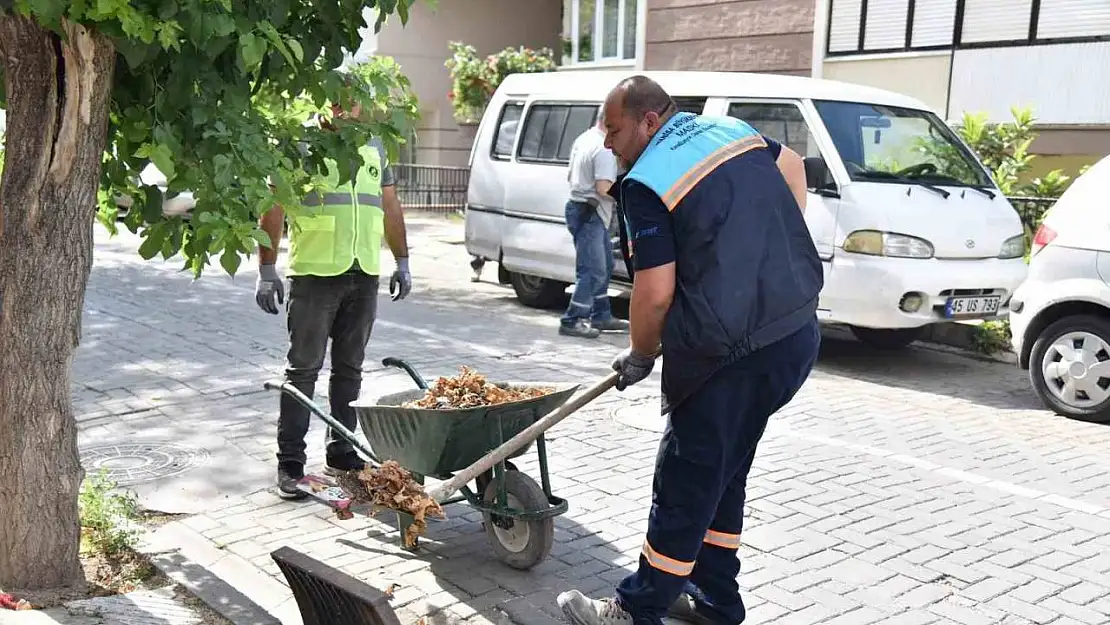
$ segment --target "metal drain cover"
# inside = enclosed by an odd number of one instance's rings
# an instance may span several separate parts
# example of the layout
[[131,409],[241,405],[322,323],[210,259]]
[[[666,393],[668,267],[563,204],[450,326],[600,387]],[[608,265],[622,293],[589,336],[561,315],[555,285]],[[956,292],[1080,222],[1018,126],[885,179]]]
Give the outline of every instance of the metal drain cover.
[[189,448],[170,443],[130,443],[124,444],[99,445],[82,450],[81,459],[87,473],[97,473],[106,468],[109,478],[121,486],[139,484],[178,475],[205,464],[209,459],[209,453],[202,449]]
[[635,429],[659,433],[664,431],[667,421],[667,417],[661,415],[659,402],[655,402],[624,405],[614,409],[611,413],[614,420],[621,424]]

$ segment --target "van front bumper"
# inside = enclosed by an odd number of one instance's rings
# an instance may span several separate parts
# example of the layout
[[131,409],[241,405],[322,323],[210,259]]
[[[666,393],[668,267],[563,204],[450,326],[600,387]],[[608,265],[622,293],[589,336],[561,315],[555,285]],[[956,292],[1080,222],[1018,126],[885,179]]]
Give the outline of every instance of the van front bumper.
[[[1009,300],[1028,272],[1024,259],[978,259],[970,260],[911,259],[870,256],[837,251],[820,297],[822,320],[871,328],[911,328],[936,323],[969,319],[987,320],[1005,318],[1009,312]],[[953,318],[946,316],[945,309],[950,297],[992,297],[999,297],[999,309],[991,314],[968,315]],[[918,300],[921,304],[914,310],[912,304]]]

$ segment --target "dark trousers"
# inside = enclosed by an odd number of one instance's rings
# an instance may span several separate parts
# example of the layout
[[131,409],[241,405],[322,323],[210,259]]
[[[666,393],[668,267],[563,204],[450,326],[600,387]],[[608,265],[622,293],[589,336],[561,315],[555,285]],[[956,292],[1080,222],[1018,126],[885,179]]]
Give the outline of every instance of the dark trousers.
[[737,625],[744,620],[745,610],[737,584],[740,564],[737,553],[742,528],[746,481],[760,440],[770,416],[791,400],[807,378],[815,362],[820,342],[816,319],[800,331],[721,370],[670,414],[657,457],[647,535],[637,571],[623,580],[616,591],[620,601],[638,625],[659,625],[666,611],[684,591],[690,593],[702,612],[723,625]]
[[[357,417],[349,404],[359,397],[364,356],[376,314],[379,278],[356,271],[332,277],[296,276],[291,278],[287,312],[288,331],[290,342],[285,379],[309,397],[313,397],[315,385],[324,361],[329,337],[331,341],[331,374],[329,382],[330,413],[353,433],[357,427]],[[308,409],[286,394],[281,394],[278,427],[278,462],[305,465],[306,435],[312,418]],[[354,452],[352,446],[327,428],[326,460],[338,460]]]

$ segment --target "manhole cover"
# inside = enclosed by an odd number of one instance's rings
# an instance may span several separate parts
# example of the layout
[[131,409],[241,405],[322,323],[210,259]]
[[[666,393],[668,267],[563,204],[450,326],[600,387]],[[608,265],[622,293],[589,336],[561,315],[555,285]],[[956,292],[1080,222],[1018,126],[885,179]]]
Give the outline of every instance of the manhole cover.
[[660,433],[664,431],[668,418],[660,414],[660,406],[658,402],[624,405],[613,410],[611,414],[615,421],[635,429]]
[[136,443],[94,446],[83,450],[81,455],[82,463],[88,473],[96,473],[106,468],[109,478],[120,486],[137,484],[177,475],[204,464],[210,458],[206,450],[189,448],[172,444],[158,443]]

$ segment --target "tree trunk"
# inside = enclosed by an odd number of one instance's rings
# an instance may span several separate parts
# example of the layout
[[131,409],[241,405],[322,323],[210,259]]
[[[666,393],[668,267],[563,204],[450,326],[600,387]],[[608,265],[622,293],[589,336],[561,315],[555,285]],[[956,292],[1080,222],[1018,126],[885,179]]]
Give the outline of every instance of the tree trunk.
[[84,295],[91,268],[96,197],[105,147],[115,51],[106,37],[72,23],[64,23],[65,40],[29,19],[8,14],[0,17],[0,44],[8,97],[5,165],[0,185],[0,588],[37,589],[81,584],[84,580],[78,557],[80,532],[77,497],[83,474],[78,455],[76,424],[72,407],[70,376],[73,354],[79,342]]

